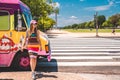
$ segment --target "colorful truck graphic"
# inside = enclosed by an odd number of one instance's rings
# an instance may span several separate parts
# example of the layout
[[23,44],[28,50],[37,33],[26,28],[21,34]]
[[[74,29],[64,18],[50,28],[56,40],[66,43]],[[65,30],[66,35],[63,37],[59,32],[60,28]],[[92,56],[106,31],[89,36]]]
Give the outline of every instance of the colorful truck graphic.
[[[0,67],[8,67],[12,66],[12,67],[16,68],[16,67],[20,69],[27,70],[29,67],[29,56],[26,48],[25,50],[24,48],[23,52],[20,51],[22,41],[26,36],[26,31],[29,27],[30,26],[30,22],[32,19],[31,13],[29,7],[28,7],[22,2],[18,0],[0,0]],[[48,59],[49,62],[51,59],[51,58],[50,41],[45,33],[41,32],[40,38],[41,44],[41,46],[42,50],[39,50],[38,57],[41,56],[42,56]]]

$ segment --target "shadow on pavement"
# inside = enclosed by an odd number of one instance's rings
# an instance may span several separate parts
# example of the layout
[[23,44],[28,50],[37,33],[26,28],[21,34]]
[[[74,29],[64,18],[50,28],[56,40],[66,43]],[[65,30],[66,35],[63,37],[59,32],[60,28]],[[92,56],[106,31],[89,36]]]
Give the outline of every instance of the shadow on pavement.
[[[58,68],[57,61],[56,59],[52,59],[49,63],[47,60],[48,59],[43,58],[45,59],[40,58],[42,59],[38,59],[38,63],[36,69],[37,72],[36,75],[37,78],[35,79],[43,78],[41,77],[48,78],[46,77],[51,78],[57,78],[57,76],[53,75],[42,74],[44,73],[41,72],[58,72]],[[46,62],[44,63],[48,62],[48,64],[42,65],[38,64],[40,63],[43,62],[41,63]],[[54,62],[54,64],[50,63],[53,62]],[[53,65],[54,65],[54,66],[53,67]]]
[[57,76],[53,75],[49,75],[41,73],[42,72],[37,72],[36,75],[36,79],[43,78],[41,77],[48,78],[59,78]]
[[[48,59],[39,59],[38,62],[37,66],[36,71],[47,72],[58,72],[58,68],[57,61],[56,59],[52,59],[49,63],[47,60]],[[40,65],[39,63],[43,62],[41,63],[45,62],[46,63],[47,62],[49,64]],[[53,63],[54,63],[54,64],[53,65]]]
[[120,53],[120,51],[109,51],[109,53]]
[[[38,72],[58,72],[58,68],[57,61],[58,60],[52,59],[49,63],[46,58],[42,58],[44,59],[39,59],[37,63],[36,70]],[[5,68],[3,67],[1,68],[0,66],[0,73],[3,72],[21,72],[25,70],[15,70],[10,67]],[[42,62],[43,64],[47,62],[49,64],[42,65],[38,64],[40,63]],[[50,63],[53,62],[54,62],[54,64]],[[54,66],[53,67],[53,65],[54,65]],[[30,71],[30,70],[29,69],[29,71]]]
[[103,38],[115,40],[120,40],[120,36],[99,36],[95,38]]
[[48,38],[55,38],[59,35],[52,34],[47,34]]
[[10,67],[8,68],[1,68],[0,66],[0,73],[3,72],[13,72],[13,71]]

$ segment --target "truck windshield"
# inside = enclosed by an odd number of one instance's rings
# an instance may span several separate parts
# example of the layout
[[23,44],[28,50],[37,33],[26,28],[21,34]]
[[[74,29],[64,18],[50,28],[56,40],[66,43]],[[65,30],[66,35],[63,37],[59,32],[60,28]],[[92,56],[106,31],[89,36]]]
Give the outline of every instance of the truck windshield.
[[32,19],[32,18],[31,14],[25,13],[24,11],[23,15],[24,14],[26,22],[27,22],[28,27],[30,27],[30,22]]
[[6,11],[1,11],[0,9],[0,30],[9,30],[9,26],[10,22],[9,19],[10,21],[9,17],[9,13]]

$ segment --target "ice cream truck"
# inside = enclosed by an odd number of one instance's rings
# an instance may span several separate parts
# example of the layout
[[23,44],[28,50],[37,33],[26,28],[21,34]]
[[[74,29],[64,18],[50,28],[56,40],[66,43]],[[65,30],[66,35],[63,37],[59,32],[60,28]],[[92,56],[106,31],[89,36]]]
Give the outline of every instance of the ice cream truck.
[[[29,27],[30,26],[30,22],[32,19],[31,13],[29,7],[22,2],[18,0],[0,0],[0,67],[10,67],[17,68],[21,69],[26,70],[30,68],[30,64],[28,50],[26,49],[23,50],[23,52],[20,50],[21,46],[21,44],[23,40],[26,36],[26,31]],[[42,32],[41,31],[40,39],[41,43],[40,48],[41,46],[41,50],[38,51],[38,57],[42,57],[47,58],[48,62],[49,61],[51,60],[51,56],[50,43],[48,38],[46,34]]]

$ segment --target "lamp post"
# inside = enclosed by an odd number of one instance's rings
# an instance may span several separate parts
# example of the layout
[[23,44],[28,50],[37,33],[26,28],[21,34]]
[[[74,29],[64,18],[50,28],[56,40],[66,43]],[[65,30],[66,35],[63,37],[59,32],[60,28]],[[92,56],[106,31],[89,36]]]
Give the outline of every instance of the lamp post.
[[57,13],[55,9],[55,14],[56,26],[56,30],[57,28]]
[[94,20],[96,31],[96,37],[98,37],[98,19],[97,18],[98,12],[96,12],[96,14],[94,16]]

